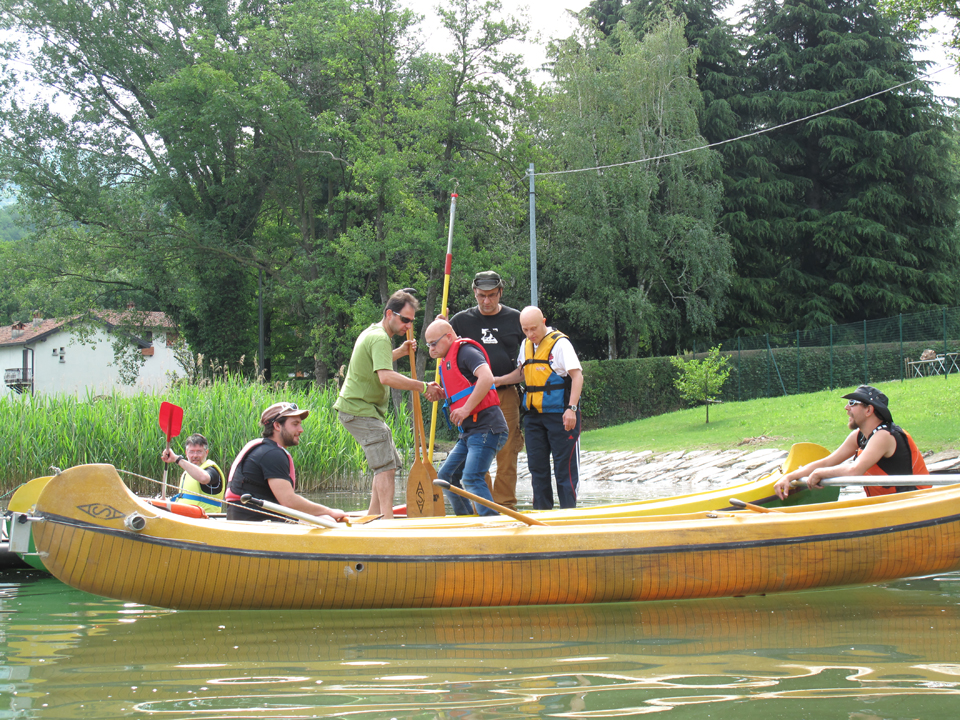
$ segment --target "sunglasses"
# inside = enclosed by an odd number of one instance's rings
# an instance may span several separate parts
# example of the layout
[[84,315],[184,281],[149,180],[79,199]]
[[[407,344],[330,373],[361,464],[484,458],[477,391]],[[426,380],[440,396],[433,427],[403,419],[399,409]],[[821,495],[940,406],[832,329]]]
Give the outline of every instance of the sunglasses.
[[395,316],[400,319],[402,323],[409,324],[413,324],[414,320],[397,313],[395,313]]
[[854,399],[852,399],[848,401],[847,406],[854,406],[863,405],[867,404],[863,401]]

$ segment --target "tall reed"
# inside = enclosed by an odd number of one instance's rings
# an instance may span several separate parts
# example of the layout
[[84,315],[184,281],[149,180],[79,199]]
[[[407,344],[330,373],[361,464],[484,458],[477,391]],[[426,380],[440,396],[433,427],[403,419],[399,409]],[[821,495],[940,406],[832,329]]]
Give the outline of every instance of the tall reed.
[[[170,445],[181,454],[186,436],[199,431],[210,441],[210,456],[226,473],[234,457],[247,441],[260,435],[259,418],[262,410],[277,401],[290,401],[310,411],[299,445],[292,451],[297,466],[298,490],[309,491],[328,488],[367,471],[362,450],[340,423],[332,406],[337,396],[336,388],[257,384],[228,375],[200,385],[181,384],[158,395],[110,396],[21,395],[0,398],[0,467],[0,492],[5,493],[32,478],[50,474],[50,466],[65,468],[84,463],[108,463],[123,470],[159,480],[164,470],[160,455],[167,441],[158,424],[160,402],[167,401],[184,409],[182,432]],[[407,406],[387,418],[400,452],[404,455],[414,444]],[[152,493],[159,491],[156,484],[125,475],[125,479],[135,492]],[[168,482],[177,483],[180,471],[171,466]]]

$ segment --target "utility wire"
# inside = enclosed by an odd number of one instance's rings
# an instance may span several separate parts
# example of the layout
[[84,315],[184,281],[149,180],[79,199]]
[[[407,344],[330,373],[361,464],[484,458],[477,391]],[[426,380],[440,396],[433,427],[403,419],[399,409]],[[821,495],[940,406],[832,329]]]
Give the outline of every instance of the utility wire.
[[544,176],[568,174],[601,170],[660,160],[706,149],[714,148],[725,144],[760,135],[825,115],[892,91],[921,80],[925,80],[941,72],[948,70],[955,70],[959,64],[953,64],[877,92],[819,112],[772,127],[709,144],[648,158],[594,167],[568,170],[537,172],[534,176]]

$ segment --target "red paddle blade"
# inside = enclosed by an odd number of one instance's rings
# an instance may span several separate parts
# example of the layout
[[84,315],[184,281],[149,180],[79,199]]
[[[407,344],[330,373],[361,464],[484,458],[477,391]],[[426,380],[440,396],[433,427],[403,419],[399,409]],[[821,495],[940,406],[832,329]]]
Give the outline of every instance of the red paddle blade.
[[179,435],[182,425],[183,414],[184,412],[182,408],[167,402],[162,402],[160,407],[159,416],[159,424],[169,442],[171,438]]

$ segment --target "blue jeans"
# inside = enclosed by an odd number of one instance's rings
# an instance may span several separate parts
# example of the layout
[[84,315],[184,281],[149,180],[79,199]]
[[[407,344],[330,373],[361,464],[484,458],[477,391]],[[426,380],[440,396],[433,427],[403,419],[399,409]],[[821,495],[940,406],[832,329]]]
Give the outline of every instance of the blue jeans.
[[[477,432],[461,438],[450,453],[438,473],[439,478],[487,500],[492,501],[492,496],[484,477],[497,453],[507,442],[510,433]],[[497,515],[496,511],[479,504],[474,508],[473,502],[446,489],[444,492],[456,515]]]

